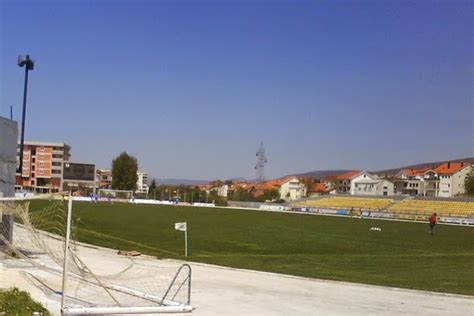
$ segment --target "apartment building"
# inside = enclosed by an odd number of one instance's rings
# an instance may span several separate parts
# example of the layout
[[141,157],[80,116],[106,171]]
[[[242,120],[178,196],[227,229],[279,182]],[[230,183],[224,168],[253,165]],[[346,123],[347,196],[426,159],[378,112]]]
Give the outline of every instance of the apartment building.
[[148,183],[148,173],[142,171],[138,171],[137,174],[138,177],[137,182],[137,188],[136,193],[140,193],[144,194],[148,193],[148,188],[149,190]]
[[436,172],[434,172],[435,166],[428,167],[417,169],[409,168],[401,170],[396,174],[396,190],[402,194],[410,195],[414,195],[436,197],[438,196],[438,178]]
[[[59,192],[62,187],[63,162],[69,160],[71,147],[64,143],[25,141],[24,145],[23,164],[21,172],[16,172],[16,190],[25,190],[38,193],[46,193]],[[20,152],[20,147],[18,143],[17,152],[17,163],[19,166]]]
[[466,177],[470,174],[472,170],[472,166],[470,164],[466,164],[462,162],[455,163],[451,162],[447,162],[438,166],[434,170],[438,176],[439,180],[439,184],[438,197],[451,197],[465,193],[465,181]]
[[99,188],[104,189],[111,189],[112,177],[112,171],[109,169],[97,169],[96,172],[96,181],[98,185]]
[[462,162],[447,162],[436,166],[434,165],[429,167],[418,169],[405,169],[400,171],[396,176],[396,189],[399,193],[404,194],[432,197],[451,197],[465,193],[465,179],[472,171],[472,167],[470,164]]

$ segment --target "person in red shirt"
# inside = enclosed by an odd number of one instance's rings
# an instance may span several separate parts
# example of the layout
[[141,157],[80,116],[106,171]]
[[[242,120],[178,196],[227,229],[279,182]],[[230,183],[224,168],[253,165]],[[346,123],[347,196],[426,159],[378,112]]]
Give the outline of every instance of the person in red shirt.
[[435,226],[436,224],[437,218],[437,214],[435,213],[429,217],[430,233],[432,235],[433,235]]

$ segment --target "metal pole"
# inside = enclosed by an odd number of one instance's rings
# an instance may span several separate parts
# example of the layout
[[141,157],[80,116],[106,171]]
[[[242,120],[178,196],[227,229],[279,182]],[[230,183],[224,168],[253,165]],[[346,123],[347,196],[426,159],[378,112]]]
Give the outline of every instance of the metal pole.
[[10,120],[13,120],[13,106],[10,106]]
[[[27,96],[28,78],[28,65],[25,65],[25,74],[24,87],[23,102],[22,123],[21,137],[20,146],[20,165],[19,167],[20,175],[22,175],[23,159],[24,141],[25,127],[26,107]],[[27,62],[29,59],[29,55],[26,55]]]
[[188,253],[187,238],[187,228],[186,226],[185,235],[185,257],[187,257]]
[[61,310],[63,310],[65,304],[65,300],[66,294],[65,296],[66,287],[67,271],[68,259],[69,243],[71,227],[72,207],[72,196],[70,192],[69,196],[68,201],[67,226],[66,235],[65,241],[64,256],[63,266],[62,285]]

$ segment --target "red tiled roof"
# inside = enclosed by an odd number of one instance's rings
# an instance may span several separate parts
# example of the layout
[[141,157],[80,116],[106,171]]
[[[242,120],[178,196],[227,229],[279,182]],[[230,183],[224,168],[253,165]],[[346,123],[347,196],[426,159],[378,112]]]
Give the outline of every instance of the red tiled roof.
[[415,169],[411,168],[403,169],[402,172],[408,177],[412,177],[423,174],[427,171],[431,169],[431,167],[423,167],[425,168]]
[[453,174],[468,166],[469,166],[469,164],[458,162],[452,162],[450,163],[444,163],[438,166],[434,169],[435,172],[439,174]]
[[326,175],[325,180],[348,180],[362,172],[357,170],[352,170],[336,176],[327,176]]
[[294,177],[291,176],[286,176],[286,177],[275,179],[269,180],[264,182],[258,183],[255,184],[254,187],[259,190],[266,190],[277,189],[284,183],[290,179]]
[[327,188],[325,183],[312,183],[309,189],[309,193],[323,193],[328,192],[328,188]]

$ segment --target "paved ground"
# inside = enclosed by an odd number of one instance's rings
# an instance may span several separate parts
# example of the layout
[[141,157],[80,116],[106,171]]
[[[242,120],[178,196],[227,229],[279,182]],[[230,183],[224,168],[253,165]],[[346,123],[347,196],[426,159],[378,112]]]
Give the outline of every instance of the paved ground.
[[234,269],[230,269],[209,265],[193,264],[194,280],[193,303],[197,308],[195,314],[202,315],[355,315],[474,315],[474,298],[465,296],[449,295],[427,292],[341,282],[307,279],[268,273]]
[[[262,272],[228,268],[204,264],[191,263],[192,269],[192,291],[191,304],[196,308],[193,315],[347,315],[474,315],[474,297],[462,296],[350,283],[309,279]],[[4,288],[14,286],[29,292],[36,300],[40,301],[56,315],[59,315],[59,296],[39,289],[23,272],[28,272],[48,281],[50,286],[60,290],[60,278],[56,275],[50,275],[41,269],[31,267],[19,259],[2,259],[0,263],[0,287]],[[76,251],[96,273],[103,274],[121,270],[130,264],[130,259],[117,255],[116,250],[79,245]],[[144,255],[133,260],[145,273],[148,268],[151,274],[156,272],[158,268],[166,273],[177,268],[183,262],[172,260],[158,260]],[[47,264],[52,264],[46,255],[37,253],[34,260]],[[16,229],[17,234],[21,233],[21,229]]]

